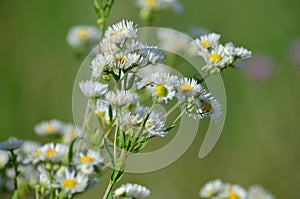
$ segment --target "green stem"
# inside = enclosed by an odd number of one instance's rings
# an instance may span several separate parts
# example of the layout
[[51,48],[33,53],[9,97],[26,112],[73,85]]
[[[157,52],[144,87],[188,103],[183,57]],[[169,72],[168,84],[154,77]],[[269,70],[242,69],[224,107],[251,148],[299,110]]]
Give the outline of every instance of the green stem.
[[170,109],[168,111],[165,115],[165,117],[169,116],[175,109],[176,111],[176,108],[181,104],[179,102],[177,103]]

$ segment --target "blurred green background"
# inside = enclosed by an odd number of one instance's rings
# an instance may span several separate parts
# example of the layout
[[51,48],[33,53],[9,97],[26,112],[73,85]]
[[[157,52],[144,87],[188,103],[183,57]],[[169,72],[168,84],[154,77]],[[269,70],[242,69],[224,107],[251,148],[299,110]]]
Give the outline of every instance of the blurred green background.
[[[227,118],[221,137],[213,151],[205,159],[198,159],[198,152],[204,136],[200,131],[192,146],[180,159],[170,166],[156,172],[143,174],[126,174],[121,183],[131,182],[143,184],[150,188],[152,193],[151,198],[170,198],[174,199],[197,198],[199,189],[209,180],[219,178],[227,182],[237,183],[247,187],[253,184],[260,184],[279,198],[299,198],[300,174],[300,131],[299,112],[300,68],[294,67],[288,59],[288,45],[300,35],[300,1],[294,0],[262,0],[243,1],[237,0],[225,1],[221,0],[207,1],[183,0],[184,11],[181,15],[167,14],[160,14],[154,22],[154,26],[170,27],[185,32],[192,26],[200,26],[222,34],[222,41],[232,41],[238,45],[242,45],[257,53],[267,54],[274,59],[275,64],[272,77],[265,81],[254,81],[248,78],[243,71],[230,70],[222,74],[227,93]],[[78,24],[95,24],[96,18],[91,1],[43,0],[16,1],[0,0],[0,20],[1,24],[0,43],[0,141],[12,136],[28,139],[36,139],[33,130],[34,125],[42,120],[56,118],[66,122],[72,122],[72,110],[71,106],[73,81],[82,59],[74,57],[73,51],[66,42],[66,35],[70,26]],[[133,5],[133,0],[116,0],[108,25],[124,18],[140,23],[138,11]],[[106,185],[106,178],[95,188],[79,197],[101,198],[98,192],[102,192]]]

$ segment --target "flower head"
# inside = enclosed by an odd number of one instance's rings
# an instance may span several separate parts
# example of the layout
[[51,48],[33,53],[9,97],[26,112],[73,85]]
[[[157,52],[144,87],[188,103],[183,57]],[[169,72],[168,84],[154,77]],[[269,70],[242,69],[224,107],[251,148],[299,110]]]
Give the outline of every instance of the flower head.
[[116,43],[122,43],[127,39],[136,37],[136,27],[133,23],[132,21],[127,21],[123,20],[107,28],[106,32],[105,33],[105,37],[111,41],[109,42]]
[[117,92],[111,91],[109,91],[105,96],[106,100],[111,104],[114,106],[124,106],[132,104],[136,104],[138,99],[138,98],[137,94],[131,93],[130,91],[120,90],[115,91]]
[[38,149],[34,152],[35,154],[38,158],[39,159],[43,161],[61,161],[67,153],[68,151],[68,147],[64,145],[57,143],[59,144],[50,143],[48,143]]
[[274,199],[274,195],[273,197],[272,194],[268,193],[263,187],[256,185],[252,186],[248,189],[248,191],[246,199]]
[[58,120],[53,119],[55,120],[45,121],[41,122],[41,123],[36,125],[34,129],[35,129],[36,134],[44,136],[52,135],[56,134],[60,134],[61,130],[62,130],[63,124]]
[[98,27],[94,26],[81,25],[79,26],[75,26],[70,29],[67,36],[67,41],[71,46],[75,48],[78,47],[90,44],[96,44],[98,40],[100,37],[100,32]]
[[67,168],[61,175],[57,175],[56,178],[56,180],[59,184],[59,188],[61,188],[65,193],[69,194],[69,196],[73,195],[75,193],[83,192],[86,188],[88,184],[88,177],[80,173],[75,173],[75,171],[69,171]]
[[89,98],[99,97],[102,96],[106,93],[108,89],[108,85],[106,84],[102,84],[98,82],[88,81],[88,80],[86,81],[81,81],[79,84],[81,90],[84,95]]
[[10,139],[4,142],[0,143],[0,150],[12,151],[19,148],[23,145],[24,141],[22,140],[17,139],[13,138],[11,139]]
[[4,166],[8,163],[9,157],[9,152],[1,150],[0,151],[0,169],[4,168]]
[[211,182],[206,183],[200,191],[199,195],[201,196],[199,197],[208,198],[213,198],[211,197],[218,195],[222,190],[223,192],[223,182],[222,184],[221,180],[217,179],[218,180],[209,181]]
[[114,195],[113,193],[114,198],[120,198],[125,197],[133,199],[140,199],[148,197],[150,194],[150,190],[143,186],[136,184],[132,184],[128,183],[128,184],[123,185],[114,191]]

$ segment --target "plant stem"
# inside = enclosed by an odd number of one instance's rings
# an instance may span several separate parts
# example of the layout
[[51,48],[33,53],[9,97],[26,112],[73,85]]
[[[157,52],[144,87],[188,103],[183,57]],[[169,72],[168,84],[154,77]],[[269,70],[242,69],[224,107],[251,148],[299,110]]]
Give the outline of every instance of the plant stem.
[[103,195],[103,199],[109,199],[109,196],[112,190],[112,188],[115,182],[114,182],[111,180],[110,180],[105,192],[104,197]]

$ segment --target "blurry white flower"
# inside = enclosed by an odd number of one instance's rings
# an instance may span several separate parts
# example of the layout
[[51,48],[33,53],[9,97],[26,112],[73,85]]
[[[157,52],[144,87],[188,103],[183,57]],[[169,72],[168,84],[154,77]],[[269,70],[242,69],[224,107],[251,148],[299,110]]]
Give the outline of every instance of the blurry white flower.
[[87,186],[88,182],[88,177],[80,173],[77,173],[76,175],[75,171],[70,172],[67,168],[63,174],[63,175],[56,176],[55,180],[57,181],[61,189],[70,196],[72,196],[72,194],[80,192],[83,192]]
[[104,159],[102,158],[100,153],[96,151],[92,150],[88,150],[87,153],[83,153],[81,152],[75,159],[75,165],[98,165],[102,163]]
[[105,37],[111,41],[109,42],[116,43],[122,43],[126,40],[124,39],[132,38],[136,37],[136,27],[133,23],[132,21],[127,21],[123,20],[113,25],[108,27],[105,33]]
[[136,184],[132,184],[128,183],[128,184],[123,185],[119,188],[115,190],[113,195],[115,199],[116,198],[120,198],[125,197],[132,199],[140,199],[148,197],[150,194],[150,190],[143,186]]
[[167,10],[171,10],[177,12],[181,12],[183,8],[182,9],[182,5],[178,2],[180,1],[174,0],[136,0],[137,4],[137,8],[138,7],[144,10],[150,10],[148,11],[154,10],[152,11]]
[[62,131],[63,135],[63,143],[65,144],[69,144],[79,135],[76,129],[76,126],[72,124],[65,124],[63,127]]
[[108,88],[108,85],[106,84],[102,84],[98,82],[95,82],[87,80],[85,81],[81,81],[79,84],[81,90],[84,95],[89,98],[99,97],[103,95],[107,92]]
[[213,196],[217,196],[222,190],[223,192],[223,182],[222,184],[221,180],[217,179],[218,180],[209,181],[211,182],[206,183],[200,191],[199,193],[200,197],[207,198],[217,198]]
[[157,33],[157,36],[159,40],[161,48],[163,49],[167,49],[168,51],[179,52],[183,52],[187,49],[189,42],[189,38],[182,34],[180,34],[177,32],[163,29],[159,29]]
[[115,91],[109,91],[105,96],[106,100],[111,104],[114,106],[124,106],[132,104],[136,104],[138,100],[138,98],[137,94],[131,93],[130,91],[120,90],[122,91],[119,90]]
[[9,152],[1,150],[0,151],[0,169],[4,168],[4,167],[7,163],[9,159]]
[[11,138],[5,141],[0,143],[0,150],[12,151],[18,149],[23,145],[24,141],[22,140],[20,140],[15,138]]
[[102,54],[97,54],[96,56],[91,62],[92,74],[93,77],[98,78],[109,64],[112,62],[113,57],[111,56],[106,56]]
[[51,143],[47,143],[36,151],[35,153],[38,158],[43,161],[59,161],[63,160],[64,156],[66,155],[68,151],[68,147],[64,145],[57,143],[58,144]]
[[41,122],[41,123],[36,125],[34,129],[35,129],[36,134],[44,136],[45,134],[45,136],[49,135],[60,134],[61,130],[62,130],[63,124],[58,120],[57,120],[53,119],[55,120],[45,121]]
[[67,36],[67,41],[71,46],[75,48],[80,47],[86,45],[92,44],[96,44],[100,37],[100,31],[98,27],[94,26],[81,25],[79,26],[75,26],[70,29]]
[[94,111],[95,111],[95,114],[99,117],[104,117],[106,114],[109,108],[109,102],[106,101],[101,99],[97,99]]
[[251,186],[248,190],[247,196],[246,199],[274,199],[276,198],[262,188],[261,186],[255,185],[253,186]]
[[[23,161],[27,159],[28,159],[29,156],[40,147],[40,143],[33,141],[31,141],[27,140],[29,141],[24,141],[24,142],[21,148],[17,150],[17,153],[18,157],[17,157],[19,162],[23,162],[24,163]],[[27,162],[25,161],[27,164],[28,162],[27,160]]]
[[225,184],[224,187],[224,191],[221,193],[220,194],[221,197],[231,199],[246,199],[246,195],[247,193],[245,189],[239,185],[235,184],[233,185],[229,184]]

